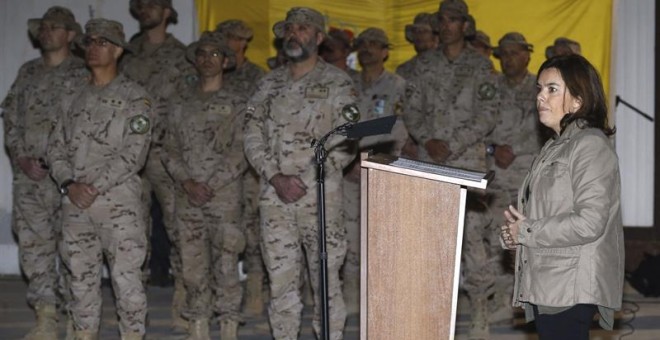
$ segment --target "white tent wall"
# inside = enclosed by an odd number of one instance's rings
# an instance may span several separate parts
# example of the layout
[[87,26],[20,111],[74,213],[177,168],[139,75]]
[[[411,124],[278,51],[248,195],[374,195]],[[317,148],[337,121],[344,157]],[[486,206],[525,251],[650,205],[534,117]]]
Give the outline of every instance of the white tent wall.
[[[655,41],[655,2],[651,0],[637,0],[631,1],[617,0],[614,9],[615,15],[613,37],[614,68],[613,73],[613,93],[651,117],[655,117],[654,105],[655,95],[655,69],[654,62],[656,50]],[[618,154],[622,181],[622,215],[624,225],[634,227],[652,227],[654,223],[654,162],[655,124],[620,102],[615,108],[616,138],[616,149]]]
[[[56,5],[67,7],[72,10],[78,22],[82,25],[93,16],[116,20],[123,24],[127,39],[139,31],[138,22],[132,18],[129,12],[129,1],[107,0],[1,0],[0,5],[0,73],[0,100],[4,99],[15,77],[20,66],[26,61],[39,56],[39,51],[33,47],[28,38],[27,27],[27,19],[41,17],[49,7]],[[16,243],[11,231],[11,219],[12,193],[11,188],[12,172],[8,158],[5,152],[0,152],[0,274],[19,274],[18,253]],[[195,39],[197,30],[197,14],[195,8],[194,0],[173,0],[173,6],[178,13],[178,24],[170,26],[169,31],[186,45]],[[4,141],[4,127],[0,120],[0,140]]]

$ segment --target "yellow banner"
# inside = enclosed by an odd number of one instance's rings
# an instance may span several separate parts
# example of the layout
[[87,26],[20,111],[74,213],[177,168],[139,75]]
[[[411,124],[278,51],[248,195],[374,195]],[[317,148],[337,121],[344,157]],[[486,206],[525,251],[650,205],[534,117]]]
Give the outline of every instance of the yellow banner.
[[[391,70],[414,55],[413,47],[405,41],[404,26],[412,22],[418,12],[436,12],[440,1],[416,0],[338,0],[330,1],[308,0],[247,0],[235,2],[212,0],[196,0],[201,30],[213,30],[219,21],[230,19],[243,19],[254,29],[254,38],[248,50],[248,57],[254,62],[265,67],[265,60],[274,54],[272,26],[278,21],[283,20],[288,9],[297,6],[313,7],[325,15],[329,26],[350,29],[356,34],[369,27],[381,27],[387,32],[393,46],[386,67]],[[519,31],[535,46],[529,69],[534,74],[545,59],[545,48],[553,43],[555,38],[563,36],[580,42],[583,54],[601,73],[606,91],[609,83],[612,10],[612,0],[511,0],[503,1],[481,0],[467,0],[469,11],[477,20],[477,28],[489,34],[493,45],[507,32]],[[499,69],[499,62],[493,58],[494,65]]]

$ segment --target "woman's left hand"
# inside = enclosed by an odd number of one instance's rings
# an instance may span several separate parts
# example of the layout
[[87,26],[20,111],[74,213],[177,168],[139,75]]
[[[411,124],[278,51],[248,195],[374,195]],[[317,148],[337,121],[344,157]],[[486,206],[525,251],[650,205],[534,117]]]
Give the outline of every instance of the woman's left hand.
[[514,207],[510,205],[508,210],[504,210],[504,214],[506,221],[506,225],[501,226],[501,237],[505,245],[509,249],[515,249],[519,243],[518,238],[520,226],[520,222],[526,219],[526,217],[515,209]]

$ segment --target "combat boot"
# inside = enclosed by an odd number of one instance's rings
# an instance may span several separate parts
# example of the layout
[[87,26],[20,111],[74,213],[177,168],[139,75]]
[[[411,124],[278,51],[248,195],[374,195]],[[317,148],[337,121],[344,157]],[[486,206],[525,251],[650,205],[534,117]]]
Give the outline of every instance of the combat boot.
[[245,314],[252,316],[258,316],[262,315],[264,306],[263,293],[263,276],[256,273],[249,273],[248,275],[246,287],[246,291]]
[[138,333],[132,332],[128,333],[125,333],[121,335],[121,340],[141,340],[143,339],[143,335]]
[[360,313],[360,292],[359,279],[353,278],[349,278],[344,280],[343,293],[346,306],[346,311],[348,315],[352,315]]
[[486,297],[482,296],[478,296],[476,297],[470,297],[471,309],[471,319],[469,331],[468,335],[468,339],[473,340],[485,340],[489,339],[489,327],[487,307],[487,301]]
[[41,304],[36,306],[35,305],[35,310],[37,322],[36,326],[23,338],[26,340],[57,340],[57,312],[55,305],[45,304]]
[[228,320],[222,320],[220,323],[220,331],[221,333],[220,340],[237,340],[237,336],[238,322],[234,320],[226,319]]
[[183,284],[180,279],[176,279],[174,286],[174,292],[172,302],[172,328],[175,330],[188,330],[188,323],[182,316],[182,312],[186,304],[186,293],[185,288]]
[[98,340],[98,333],[90,331],[75,331],[74,334],[74,339],[77,340]]
[[210,340],[209,329],[209,323],[208,319],[198,319],[190,320],[189,323],[188,330],[189,334],[186,340]]

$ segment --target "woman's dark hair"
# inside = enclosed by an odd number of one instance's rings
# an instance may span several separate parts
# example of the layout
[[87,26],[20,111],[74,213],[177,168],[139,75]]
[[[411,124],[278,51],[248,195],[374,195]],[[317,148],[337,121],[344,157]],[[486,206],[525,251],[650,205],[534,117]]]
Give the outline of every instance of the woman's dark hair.
[[568,90],[572,96],[581,100],[582,104],[577,112],[566,114],[562,119],[560,123],[561,133],[563,129],[575,120],[580,128],[589,127],[600,129],[608,136],[613,135],[616,129],[609,127],[608,120],[608,111],[603,86],[599,74],[586,58],[580,55],[572,54],[573,55],[557,56],[553,57],[545,61],[539,69],[538,74],[547,69],[554,68],[558,70]]

